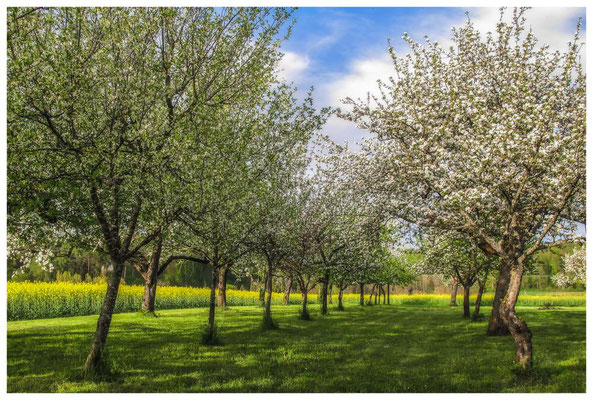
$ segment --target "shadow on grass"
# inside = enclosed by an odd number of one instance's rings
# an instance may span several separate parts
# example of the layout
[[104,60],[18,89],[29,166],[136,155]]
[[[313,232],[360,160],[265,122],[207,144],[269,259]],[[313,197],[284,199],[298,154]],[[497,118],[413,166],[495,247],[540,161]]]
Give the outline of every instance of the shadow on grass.
[[521,377],[512,373],[514,344],[511,337],[488,337],[484,335],[486,322],[472,322],[462,319],[459,310],[446,308],[428,308],[380,305],[367,307],[351,304],[342,312],[321,317],[319,310],[311,310],[314,321],[303,321],[295,317],[300,306],[276,306],[271,313],[283,329],[260,331],[261,309],[256,307],[234,308],[232,314],[220,313],[217,318],[225,346],[201,346],[199,328],[207,321],[207,312],[201,309],[162,311],[159,319],[150,319],[128,314],[115,315],[107,345],[113,374],[89,381],[76,380],[91,340],[95,319],[89,316],[84,323],[89,333],[81,333],[79,324],[71,329],[60,325],[60,319],[37,328],[34,322],[15,331],[8,329],[8,391],[84,391],[255,392],[457,392],[538,391],[583,391],[585,386],[585,312],[519,310],[533,330],[536,368],[532,377]]

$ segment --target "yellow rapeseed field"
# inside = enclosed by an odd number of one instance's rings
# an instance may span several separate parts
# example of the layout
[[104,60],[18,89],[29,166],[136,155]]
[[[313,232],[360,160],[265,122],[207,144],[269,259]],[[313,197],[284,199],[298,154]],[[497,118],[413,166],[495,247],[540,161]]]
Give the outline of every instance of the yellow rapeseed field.
[[[106,284],[58,282],[7,282],[7,308],[8,320],[47,318],[81,315],[98,314],[106,291]],[[208,307],[210,288],[160,286],[157,291],[156,300],[156,309]],[[585,306],[585,293],[553,292],[544,294],[520,294],[518,305],[533,306],[541,306],[547,304],[554,306]],[[144,290],[143,286],[121,285],[119,291],[115,312],[127,312],[139,310]],[[423,305],[436,306],[449,304],[450,296],[446,294],[429,294],[397,295],[390,295],[391,304]],[[228,289],[227,294],[227,302],[229,306],[258,305],[259,292]],[[344,294],[344,303],[358,303],[360,294]],[[273,304],[282,304],[283,293],[273,293],[272,300]],[[494,294],[484,294],[482,305],[491,305]],[[300,300],[300,293],[294,293],[290,299],[290,304],[298,304]],[[316,303],[317,296],[309,295],[310,303]],[[337,295],[333,294],[333,300],[337,302]],[[462,296],[458,296],[458,301],[462,302]],[[475,302],[475,294],[470,299]]]

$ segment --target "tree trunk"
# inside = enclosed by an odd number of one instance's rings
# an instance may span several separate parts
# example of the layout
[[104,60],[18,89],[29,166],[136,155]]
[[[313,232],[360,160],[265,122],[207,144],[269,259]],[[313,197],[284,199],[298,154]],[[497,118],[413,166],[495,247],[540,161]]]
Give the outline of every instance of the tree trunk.
[[373,285],[371,289],[368,302],[369,302],[369,305],[372,301],[372,297],[374,293],[376,285]]
[[285,283],[285,290],[283,298],[283,304],[285,305],[289,304],[290,299],[290,295],[292,286],[292,278],[288,278]]
[[308,298],[308,292],[305,290],[301,290],[302,292],[302,313],[303,315],[307,315],[308,311],[307,312]]
[[331,283],[329,284],[328,295],[328,300],[329,304],[333,304],[333,296],[332,298],[333,290],[333,284]]
[[518,261],[515,261],[511,264],[509,284],[507,293],[500,305],[500,311],[501,317],[508,328],[516,344],[516,361],[523,370],[531,370],[533,366],[533,352],[531,339],[532,335],[526,323],[515,314],[515,307],[519,294],[523,271],[523,264]]
[[330,273],[329,269],[326,269],[325,274],[323,278],[323,282],[321,293],[322,308],[321,313],[322,315],[326,315],[328,311],[328,299],[327,297],[328,293],[328,289],[330,277]]
[[469,318],[470,316],[470,286],[464,286],[463,310],[463,316]]
[[339,311],[343,311],[344,310],[343,303],[343,289],[341,288],[339,289],[338,298],[338,309]]
[[360,305],[363,306],[364,306],[364,285],[362,282],[360,285]]
[[159,235],[156,239],[155,245],[151,259],[151,261],[145,274],[144,273],[145,286],[142,305],[142,311],[145,313],[150,313],[154,314],[155,310],[155,302],[159,268],[162,249],[162,236]]
[[391,285],[387,284],[387,304],[390,305],[390,286]]
[[474,312],[474,316],[476,319],[479,315],[482,297],[485,287],[487,279],[484,279],[484,281],[480,283],[479,282],[478,290],[475,307]]
[[504,263],[501,267],[497,281],[495,295],[493,301],[491,314],[487,330],[487,336],[504,336],[510,334],[509,330],[502,319],[500,312],[500,305],[508,290],[510,277],[510,269]]
[[215,313],[216,305],[216,294],[217,278],[219,271],[218,265],[215,261],[212,265],[211,279],[212,279],[211,285],[211,289],[209,307],[209,314],[208,325],[209,333],[213,339],[214,335]]
[[381,289],[383,296],[383,303],[385,306],[386,302],[386,295],[385,290],[383,286],[384,285],[381,285]]
[[258,282],[259,290],[259,307],[264,307],[265,305],[265,292],[267,284],[267,273],[265,273],[263,278],[263,285],[261,284],[262,282]]
[[105,297],[104,299],[90,351],[85,362],[85,373],[92,373],[95,369],[101,359],[108,334],[117,297],[119,284],[120,284],[124,266],[124,262],[114,262],[113,266],[113,271],[109,280]]
[[267,282],[266,287],[267,295],[265,307],[265,314],[267,317],[271,317],[271,310],[272,288],[272,266],[270,262],[268,266],[267,277]]
[[456,300],[457,296],[458,286],[459,285],[457,281],[454,281],[454,283],[452,287],[451,294],[450,302],[450,306],[457,306]]
[[228,277],[229,265],[224,266],[220,267],[218,277],[218,307],[227,307],[226,295],[227,275]]
[[376,306],[377,302],[377,298],[379,294],[380,290],[379,285],[376,285],[374,295],[374,303]]

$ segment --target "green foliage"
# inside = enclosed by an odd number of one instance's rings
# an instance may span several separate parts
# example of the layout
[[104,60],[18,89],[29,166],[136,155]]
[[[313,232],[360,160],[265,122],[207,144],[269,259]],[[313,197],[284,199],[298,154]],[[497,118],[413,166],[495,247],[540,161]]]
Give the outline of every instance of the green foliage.
[[[97,318],[90,316],[46,320],[9,322],[7,326],[7,392],[424,392],[584,392],[586,387],[586,316],[584,308],[542,311],[532,308],[518,308],[519,316],[528,319],[538,346],[535,373],[531,378],[521,378],[511,372],[513,353],[508,337],[484,337],[487,321],[475,323],[461,319],[456,309],[400,306],[348,307],[347,311],[308,321],[295,318],[299,306],[273,306],[273,313],[282,327],[281,331],[260,332],[261,310],[256,307],[235,308],[224,314],[223,346],[206,347],[200,344],[197,329],[207,323],[208,309],[162,310],[158,319],[143,318],[139,313],[115,315],[111,326],[108,358],[118,373],[118,379],[82,380],[71,378],[79,373]],[[320,312],[312,309],[313,318]],[[147,350],[147,337],[152,347]],[[482,310],[488,316],[490,308]],[[364,329],[373,326],[372,332]]]

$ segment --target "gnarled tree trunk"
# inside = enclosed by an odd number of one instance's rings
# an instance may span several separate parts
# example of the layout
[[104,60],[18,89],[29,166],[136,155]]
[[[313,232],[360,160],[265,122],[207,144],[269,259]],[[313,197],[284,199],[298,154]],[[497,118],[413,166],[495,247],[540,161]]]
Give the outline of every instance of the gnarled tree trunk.
[[487,330],[487,336],[504,336],[510,333],[502,318],[500,311],[500,305],[508,290],[510,278],[510,269],[504,263],[501,267],[497,281],[495,295],[493,300],[492,309]]
[[100,361],[104,348],[108,334],[117,297],[118,290],[122,275],[124,266],[124,262],[119,261],[114,263],[113,270],[108,283],[106,294],[104,299],[90,351],[85,362],[85,373],[92,372]]
[[510,260],[509,284],[508,290],[500,305],[500,310],[501,318],[508,328],[516,344],[516,361],[523,370],[531,370],[533,366],[533,352],[531,339],[532,335],[530,330],[525,322],[516,315],[515,308],[519,293],[524,267],[522,262],[518,260]]

